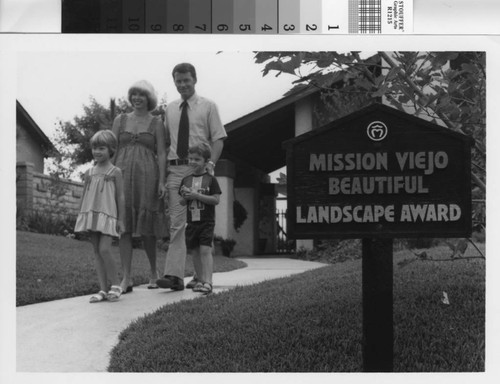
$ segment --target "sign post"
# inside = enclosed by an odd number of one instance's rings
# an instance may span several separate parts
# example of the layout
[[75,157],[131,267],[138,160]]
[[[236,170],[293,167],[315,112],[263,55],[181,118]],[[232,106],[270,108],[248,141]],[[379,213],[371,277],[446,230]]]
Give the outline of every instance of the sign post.
[[364,238],[362,242],[362,290],[363,312],[363,371],[368,372],[393,372],[393,367],[393,257],[393,239],[372,239]]
[[287,231],[290,237],[298,239],[362,238],[363,361],[364,371],[387,372],[393,370],[393,271],[392,249],[393,237],[469,237],[472,230],[471,211],[471,138],[383,105],[375,104],[369,107],[333,122],[319,129],[301,135],[284,143],[287,154],[287,184],[288,204]]

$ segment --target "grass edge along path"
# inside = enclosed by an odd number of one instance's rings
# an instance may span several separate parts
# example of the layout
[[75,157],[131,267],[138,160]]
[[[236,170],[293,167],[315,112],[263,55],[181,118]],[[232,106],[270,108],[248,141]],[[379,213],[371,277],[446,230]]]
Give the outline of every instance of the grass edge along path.
[[[91,294],[99,291],[92,247],[89,241],[81,241],[60,236],[41,234],[29,232],[16,231],[16,306],[20,306],[42,302]],[[144,249],[134,249],[132,269],[134,285],[146,284],[149,280],[149,264]],[[214,256],[214,272],[224,272],[245,267],[245,263],[239,260],[220,256]],[[157,265],[159,272],[163,270],[166,255],[165,251],[157,250]],[[121,265],[118,247],[114,245],[111,250],[117,266],[120,271]],[[186,260],[186,276],[193,276],[193,264],[189,254]]]
[[[362,334],[361,261],[357,260],[333,265],[285,278],[265,282],[206,297],[167,306],[134,322],[120,334],[117,346],[112,350],[109,371],[124,372],[360,372],[362,368],[361,338]],[[484,260],[462,261],[449,263],[421,261],[394,270],[394,368],[396,372],[484,372],[485,308]],[[404,251],[394,258],[395,264],[411,254]],[[450,304],[442,302],[443,292],[447,292]]]

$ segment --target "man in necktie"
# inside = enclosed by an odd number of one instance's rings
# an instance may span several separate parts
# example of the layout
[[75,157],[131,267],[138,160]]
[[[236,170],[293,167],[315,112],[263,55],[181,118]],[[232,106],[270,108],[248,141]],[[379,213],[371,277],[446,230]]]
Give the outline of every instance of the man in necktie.
[[179,189],[182,179],[192,173],[192,168],[188,165],[187,154],[189,147],[200,143],[210,144],[212,154],[206,170],[213,175],[216,162],[220,156],[227,135],[220,118],[216,104],[212,101],[197,94],[195,90],[197,79],[195,67],[188,63],[182,63],[175,66],[172,72],[173,80],[181,98],[167,105],[166,120],[167,133],[171,143],[167,161],[168,173],[166,184],[167,189],[170,220],[170,240],[163,277],[157,280],[159,288],[169,288],[175,290],[184,290],[184,275],[186,252],[185,235],[186,213],[186,207],[180,204]]

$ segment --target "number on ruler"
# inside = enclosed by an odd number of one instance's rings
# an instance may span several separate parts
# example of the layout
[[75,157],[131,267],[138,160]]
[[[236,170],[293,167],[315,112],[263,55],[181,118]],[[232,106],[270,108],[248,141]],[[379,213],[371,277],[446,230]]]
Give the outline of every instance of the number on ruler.
[[205,32],[207,31],[207,24],[202,24],[202,26],[196,25],[195,28],[198,29],[199,29]]
[[339,25],[333,26],[328,25],[328,30],[335,29],[339,29]]
[[105,25],[106,29],[111,30],[116,30],[118,27],[116,18],[106,18]]
[[152,24],[151,26],[150,24],[150,29],[155,32],[158,32],[162,30],[162,28],[161,24]]
[[229,26],[226,24],[218,24],[217,29],[217,30],[222,32],[223,31],[227,31],[229,30]]
[[128,30],[132,32],[135,32],[139,30],[140,29],[139,22],[139,18],[128,18]]
[[251,25],[249,24],[240,24],[239,27],[240,31],[251,31]]
[[273,30],[274,29],[270,26],[266,24],[265,23],[263,27],[261,27],[262,32],[263,31]]
[[180,32],[184,30],[184,25],[182,24],[173,24],[173,31],[178,32]]
[[293,24],[287,25],[289,24],[285,24],[283,27],[284,30],[287,31],[291,31],[295,30],[295,25]]
[[317,25],[315,24],[306,24],[306,31],[316,31],[317,29]]

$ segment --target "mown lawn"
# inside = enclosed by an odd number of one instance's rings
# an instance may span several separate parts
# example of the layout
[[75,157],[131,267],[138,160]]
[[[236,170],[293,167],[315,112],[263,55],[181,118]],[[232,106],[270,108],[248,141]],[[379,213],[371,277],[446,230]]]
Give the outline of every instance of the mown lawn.
[[[117,372],[362,372],[362,346],[361,260],[353,260],[290,277],[266,282],[164,307],[138,320],[121,333],[118,345],[113,349],[108,370]],[[409,250],[394,254],[394,371],[399,372],[484,372],[485,310],[485,263],[484,259],[446,261],[418,261],[399,266],[400,262],[416,258]],[[427,251],[432,258],[448,257],[449,249],[441,247]],[[447,292],[449,304],[442,303],[443,292]],[[473,249],[467,253],[476,255],[477,251]]]
[[[94,263],[92,246],[89,242],[76,240],[58,236],[17,231],[16,236],[16,305],[18,306],[94,293],[99,291]],[[145,252],[141,249],[134,249],[132,272],[135,286],[149,282],[149,264]],[[246,264],[238,260],[224,257],[216,256],[214,260],[214,268],[216,272],[222,272],[244,267]],[[165,259],[165,252],[159,250],[157,264],[159,271],[163,270]],[[186,276],[193,275],[192,261],[188,255],[186,262]],[[120,261],[118,247],[114,246],[112,250],[116,263],[120,268]]]

